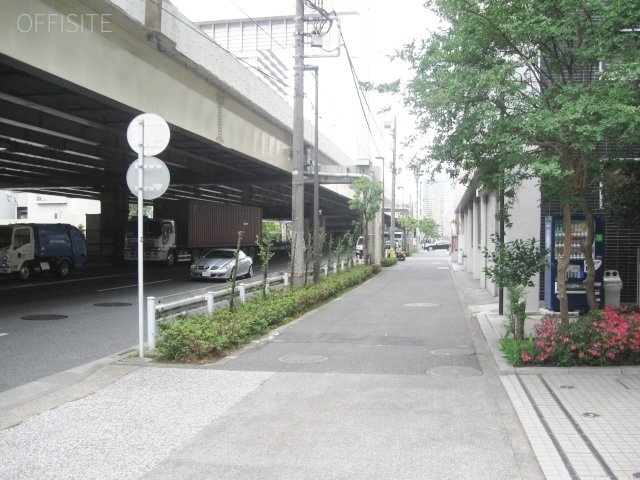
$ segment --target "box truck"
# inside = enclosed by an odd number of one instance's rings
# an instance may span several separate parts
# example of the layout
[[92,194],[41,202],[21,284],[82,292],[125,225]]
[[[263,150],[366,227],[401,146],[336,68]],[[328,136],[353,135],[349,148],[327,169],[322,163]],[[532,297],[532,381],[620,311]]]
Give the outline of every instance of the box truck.
[[80,268],[84,266],[87,260],[85,239],[80,231],[74,226],[67,224],[11,223],[0,225],[0,274],[12,274],[24,281],[31,279],[34,274],[49,271],[59,277],[66,277],[72,268]]
[[[164,200],[154,203],[154,218],[145,218],[143,224],[144,260],[172,265],[177,262],[193,260],[213,247],[236,247],[239,231],[243,232],[240,246],[252,256],[257,236],[261,234],[262,222],[262,208],[234,205],[194,200],[182,200],[176,201]],[[138,236],[137,219],[129,219],[126,229],[124,251],[124,259],[128,261],[137,260],[138,248]]]

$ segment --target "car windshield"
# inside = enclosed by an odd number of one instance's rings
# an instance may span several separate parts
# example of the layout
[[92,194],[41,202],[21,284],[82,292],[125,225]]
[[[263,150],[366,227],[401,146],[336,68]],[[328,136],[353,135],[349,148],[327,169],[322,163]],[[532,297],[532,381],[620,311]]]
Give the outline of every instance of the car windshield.
[[229,259],[234,258],[234,251],[222,250],[212,250],[214,251],[209,251],[205,256],[205,258],[212,259]]

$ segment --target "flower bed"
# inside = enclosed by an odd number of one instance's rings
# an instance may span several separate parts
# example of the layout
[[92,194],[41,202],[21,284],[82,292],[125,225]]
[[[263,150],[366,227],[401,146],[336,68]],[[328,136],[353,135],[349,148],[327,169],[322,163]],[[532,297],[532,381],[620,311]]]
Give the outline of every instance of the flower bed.
[[636,365],[640,364],[640,307],[606,308],[601,311],[591,312],[566,325],[560,324],[559,318],[554,316],[545,316],[534,328],[534,337],[518,342],[515,346],[513,340],[503,341],[503,351],[509,350],[509,357],[514,365],[521,366],[543,365],[548,366],[587,366]]

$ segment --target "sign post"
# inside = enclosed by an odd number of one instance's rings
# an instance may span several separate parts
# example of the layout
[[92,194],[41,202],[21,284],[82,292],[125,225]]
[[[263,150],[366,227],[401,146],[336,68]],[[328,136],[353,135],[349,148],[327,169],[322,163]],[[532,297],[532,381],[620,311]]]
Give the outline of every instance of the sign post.
[[[131,121],[127,130],[127,137],[130,147],[139,154],[137,161],[131,164],[127,173],[127,183],[132,193],[138,197],[137,209],[138,242],[137,258],[138,262],[138,313],[139,335],[139,357],[144,359],[144,271],[143,267],[144,255],[144,200],[155,199],[162,195],[169,186],[169,172],[163,161],[153,157],[145,157],[145,155],[156,155],[163,151],[169,143],[170,133],[169,128],[164,119],[155,114],[145,113],[138,116]],[[145,168],[155,169],[160,175],[145,175]],[[149,162],[145,166],[145,160]]]

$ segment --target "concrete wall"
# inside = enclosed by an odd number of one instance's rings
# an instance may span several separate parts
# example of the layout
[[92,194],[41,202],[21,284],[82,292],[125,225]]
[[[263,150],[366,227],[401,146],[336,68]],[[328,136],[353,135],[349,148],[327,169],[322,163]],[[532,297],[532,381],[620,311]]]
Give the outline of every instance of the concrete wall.
[[[157,19],[153,17],[154,2],[118,0],[34,0],[26,2],[5,2],[0,20],[0,53],[43,71],[52,76],[140,111],[158,113],[170,124],[282,169],[291,171],[291,132],[293,113],[289,105],[236,59],[198,31],[170,2],[165,1]],[[352,164],[352,160],[325,138],[320,138],[321,163]],[[313,131],[309,123],[305,127],[305,137],[309,143],[313,143]]]

